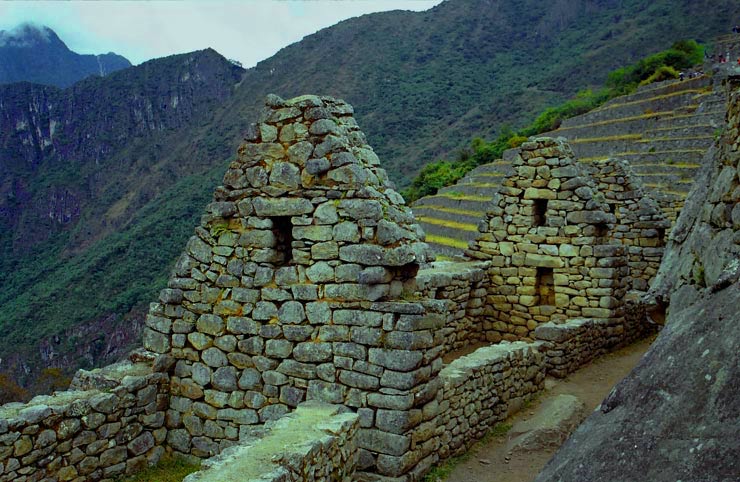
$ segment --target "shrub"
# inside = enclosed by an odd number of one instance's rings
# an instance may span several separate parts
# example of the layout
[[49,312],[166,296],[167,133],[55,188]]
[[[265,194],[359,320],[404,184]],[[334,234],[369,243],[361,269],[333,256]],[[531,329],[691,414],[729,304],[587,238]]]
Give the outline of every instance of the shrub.
[[641,86],[647,85],[652,83],[664,81],[670,79],[675,79],[679,77],[679,73],[672,67],[664,65],[660,67],[651,75],[646,79],[642,80],[639,84]]

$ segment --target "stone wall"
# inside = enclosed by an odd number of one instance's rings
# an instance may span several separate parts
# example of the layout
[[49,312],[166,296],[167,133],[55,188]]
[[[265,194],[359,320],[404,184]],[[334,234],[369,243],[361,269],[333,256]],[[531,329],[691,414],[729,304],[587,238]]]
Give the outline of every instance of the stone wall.
[[389,180],[352,116],[352,106],[330,97],[304,96],[287,101],[270,95],[260,123],[249,128],[238,156],[231,165],[180,261],[158,303],[152,306],[144,334],[144,346],[153,352],[171,354],[177,361],[172,381],[172,399],[167,419],[169,446],[179,452],[207,458],[233,445],[252,426],[281,417],[307,399],[349,406],[360,414],[361,428],[357,443],[363,450],[363,468],[389,476],[400,477],[425,453],[411,449],[411,434],[416,424],[412,409],[436,396],[435,374],[442,368],[440,340],[434,333],[445,322],[436,303],[408,301],[416,290],[415,276],[428,251],[421,230]]
[[164,452],[162,445],[167,433],[164,423],[169,391],[169,377],[164,373],[151,372],[150,363],[133,363],[126,362],[91,372],[82,372],[69,391],[59,392],[49,396],[38,396],[26,404],[12,403],[0,407],[0,482],[19,482],[46,480],[65,481],[112,480],[120,476],[134,473],[149,465],[155,464]]
[[437,416],[429,423],[436,430],[439,456],[440,460],[463,453],[497,424],[519,410],[524,402],[544,389],[545,369],[545,357],[538,349],[537,344],[519,342],[498,344],[478,349],[472,354],[459,358],[448,365],[440,372],[442,387],[435,401],[424,409],[430,413],[437,412]]
[[597,358],[648,335],[656,330],[657,325],[648,321],[644,303],[636,296],[627,296],[624,322],[620,323],[607,319],[590,319],[582,318],[570,319],[563,323],[552,322],[540,325],[535,331],[535,336],[539,344],[540,351],[544,354],[547,374],[561,379]]
[[306,403],[301,405],[293,412],[274,422],[270,422],[260,429],[252,431],[251,436],[237,446],[227,449],[219,455],[202,463],[202,470],[186,477],[183,482],[235,482],[299,482],[322,481],[353,482],[358,456],[356,437],[359,424],[357,414],[343,412],[336,406]]
[[467,252],[472,258],[490,260],[489,275],[491,282],[487,304],[492,307],[491,318],[494,328],[504,340],[532,340],[534,331],[540,323],[577,317],[618,319],[624,316],[620,302],[626,292],[628,272],[626,250],[623,246],[610,244],[616,220],[589,172],[574,160],[572,151],[564,139],[534,138],[509,154],[516,173],[507,178],[499,191],[500,197],[490,209],[479,236]]
[[645,192],[640,181],[634,174],[627,160],[610,159],[594,163],[592,173],[600,193],[603,194],[610,211],[615,214],[616,223],[609,235],[612,240],[626,247],[630,279],[628,285],[633,290],[646,291],[657,273],[662,257],[666,240],[671,226],[671,221],[667,219],[657,202]]
[[461,349],[471,344],[498,341],[497,334],[493,329],[492,324],[484,317],[489,283],[487,272],[488,267],[486,263],[474,262],[436,262],[419,271],[416,279],[417,285],[416,296],[422,299],[444,300],[444,326],[435,332],[435,337],[442,337],[442,355]]

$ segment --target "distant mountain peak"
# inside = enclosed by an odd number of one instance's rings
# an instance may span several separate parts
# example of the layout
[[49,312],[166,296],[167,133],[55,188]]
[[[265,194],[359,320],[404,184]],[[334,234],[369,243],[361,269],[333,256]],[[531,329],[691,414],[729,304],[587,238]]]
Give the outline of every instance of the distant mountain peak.
[[23,48],[32,47],[43,44],[56,43],[63,43],[52,29],[46,26],[39,25],[29,22],[25,22],[10,30],[0,30],[0,47],[8,47]]
[[0,84],[25,81],[61,87],[67,87],[82,79],[91,75],[105,76],[113,72],[131,66],[130,62],[122,56],[110,52],[106,54],[89,54],[81,55],[71,51],[50,27],[27,22],[6,31],[0,29]]

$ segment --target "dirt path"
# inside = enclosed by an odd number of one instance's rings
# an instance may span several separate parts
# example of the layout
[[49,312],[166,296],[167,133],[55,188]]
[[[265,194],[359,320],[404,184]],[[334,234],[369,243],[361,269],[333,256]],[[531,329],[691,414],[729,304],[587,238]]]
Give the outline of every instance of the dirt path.
[[[602,357],[563,380],[547,379],[546,384],[547,390],[534,403],[505,422],[509,425],[532,416],[540,403],[549,397],[561,394],[570,394],[579,398],[586,405],[586,414],[590,414],[606,396],[614,385],[629,373],[649,347],[654,338],[635,343],[628,347]],[[522,455],[515,455],[507,461],[506,436],[495,437],[482,445],[475,447],[444,481],[449,482],[531,482],[554,453],[555,449],[532,452]]]

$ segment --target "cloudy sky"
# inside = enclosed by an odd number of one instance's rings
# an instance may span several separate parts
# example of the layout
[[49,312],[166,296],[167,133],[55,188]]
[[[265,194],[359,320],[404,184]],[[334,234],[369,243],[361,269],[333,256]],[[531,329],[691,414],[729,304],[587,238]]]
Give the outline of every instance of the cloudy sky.
[[135,65],[152,58],[212,47],[226,57],[240,61],[246,67],[250,67],[303,37],[345,19],[373,12],[398,9],[419,11],[429,9],[442,0],[319,0],[289,1],[266,0],[135,1],[0,1],[0,30],[9,30],[24,22],[30,22],[51,27],[71,49],[79,53],[104,53],[113,51],[126,57]]

